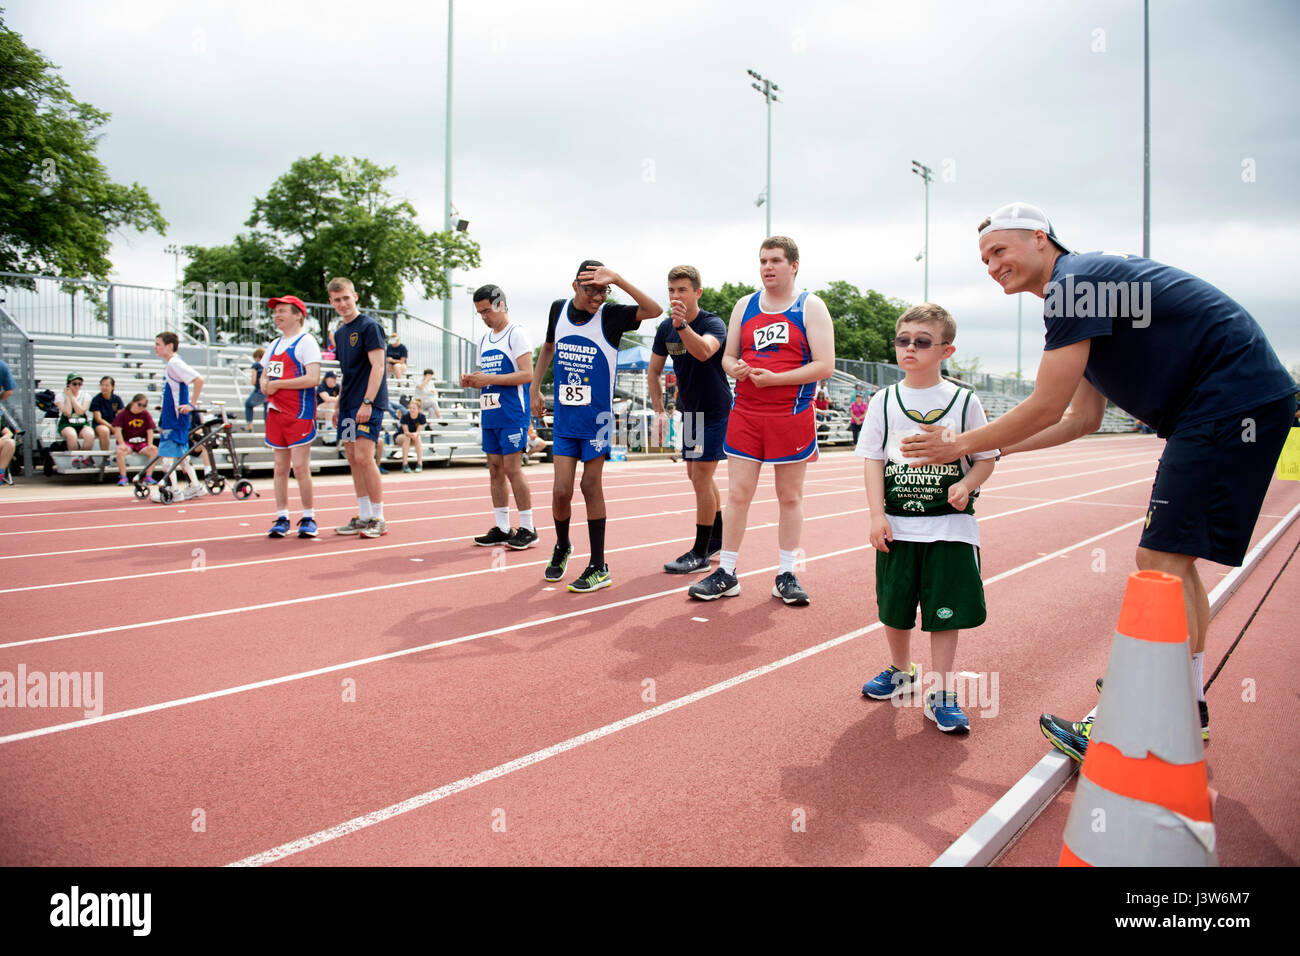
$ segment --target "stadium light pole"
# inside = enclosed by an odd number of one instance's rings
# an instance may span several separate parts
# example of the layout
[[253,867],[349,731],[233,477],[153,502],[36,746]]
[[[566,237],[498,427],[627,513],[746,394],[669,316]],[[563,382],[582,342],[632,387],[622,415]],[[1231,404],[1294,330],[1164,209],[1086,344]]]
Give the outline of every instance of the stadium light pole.
[[[453,80],[453,12],[454,0],[448,0],[446,83],[445,136],[444,181],[444,233],[452,230],[452,102]],[[443,301],[443,372],[445,380],[451,381],[452,347],[451,331],[452,319],[451,311],[452,269],[448,263],[443,270],[447,291]]]
[[747,74],[752,77],[755,82],[751,82],[751,87],[763,95],[767,104],[767,152],[765,202],[766,208],[766,236],[772,236],[771,216],[772,208],[771,191],[772,147],[772,102],[781,102],[776,94],[780,89],[776,83],[752,70],[746,70]]
[[932,169],[918,162],[913,159],[911,171],[922,177],[924,184],[925,206],[925,233],[924,260],[925,264],[924,273],[924,288],[923,297],[924,301],[929,302],[928,289],[928,272],[929,260],[928,249],[929,215],[929,185],[932,180]]
[[1143,202],[1143,258],[1150,258],[1149,232],[1150,228],[1150,113],[1149,36],[1149,0],[1144,0],[1144,159]]

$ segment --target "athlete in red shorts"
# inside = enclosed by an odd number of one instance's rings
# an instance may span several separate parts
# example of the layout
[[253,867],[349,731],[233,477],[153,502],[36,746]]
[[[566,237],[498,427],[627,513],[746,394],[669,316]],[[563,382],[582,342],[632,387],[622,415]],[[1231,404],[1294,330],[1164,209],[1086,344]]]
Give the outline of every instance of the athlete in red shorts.
[[806,464],[817,457],[815,413],[812,404],[816,383],[832,374],[834,362],[833,322],[824,303],[815,295],[795,290],[799,258],[796,244],[785,236],[772,236],[760,246],[760,273],[764,290],[739,300],[732,312],[723,361],[724,370],[738,382],[723,449],[727,452],[729,482],[719,569],[689,589],[690,596],[703,601],[740,594],[734,570],[762,463],[773,463],[779,510],[779,570],[772,593],[788,604],[807,605],[810,599],[793,574],[803,521],[802,494]]
[[268,304],[280,336],[268,346],[264,355],[261,388],[267,399],[265,443],[275,451],[274,484],[277,514],[267,537],[282,538],[289,533],[288,486],[290,465],[297,479],[304,514],[298,523],[298,538],[317,537],[317,526],[314,520],[314,496],[310,471],[310,448],[316,436],[316,388],[320,381],[321,353],[317,341],[303,329],[306,316],[305,305],[294,296],[269,299]]

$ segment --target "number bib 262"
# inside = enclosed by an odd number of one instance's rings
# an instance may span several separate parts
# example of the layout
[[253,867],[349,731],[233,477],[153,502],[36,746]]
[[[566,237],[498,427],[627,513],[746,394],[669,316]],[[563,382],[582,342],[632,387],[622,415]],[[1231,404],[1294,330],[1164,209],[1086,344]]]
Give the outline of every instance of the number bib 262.
[[759,350],[783,344],[789,344],[789,327],[787,322],[777,322],[754,329],[754,349]]
[[559,390],[559,403],[566,406],[586,406],[591,404],[592,393],[590,385],[560,385]]
[[501,407],[501,396],[499,392],[483,392],[480,396],[480,407],[482,411],[498,409]]

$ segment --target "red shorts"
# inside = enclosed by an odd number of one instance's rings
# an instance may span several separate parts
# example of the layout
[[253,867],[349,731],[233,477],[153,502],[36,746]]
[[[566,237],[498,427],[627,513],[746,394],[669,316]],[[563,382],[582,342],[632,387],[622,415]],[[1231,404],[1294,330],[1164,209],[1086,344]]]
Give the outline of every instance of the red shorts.
[[297,419],[272,408],[266,416],[265,435],[265,445],[274,448],[288,448],[312,443],[316,436],[316,423],[314,419]]
[[746,412],[739,404],[732,409],[728,422],[724,446],[727,456],[774,464],[810,461],[817,459],[816,426],[814,410],[811,406],[797,415],[759,415]]

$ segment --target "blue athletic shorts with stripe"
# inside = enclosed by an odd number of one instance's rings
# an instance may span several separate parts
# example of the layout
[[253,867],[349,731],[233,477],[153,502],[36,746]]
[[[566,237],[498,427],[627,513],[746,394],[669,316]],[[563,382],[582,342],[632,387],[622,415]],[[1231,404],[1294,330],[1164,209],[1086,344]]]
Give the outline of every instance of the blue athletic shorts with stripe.
[[584,463],[599,457],[608,457],[610,450],[610,443],[604,439],[582,439],[554,436],[552,448],[554,455],[580,459]]
[[517,426],[500,428],[482,428],[482,447],[485,454],[494,455],[509,455],[523,452],[527,439],[527,426]]

